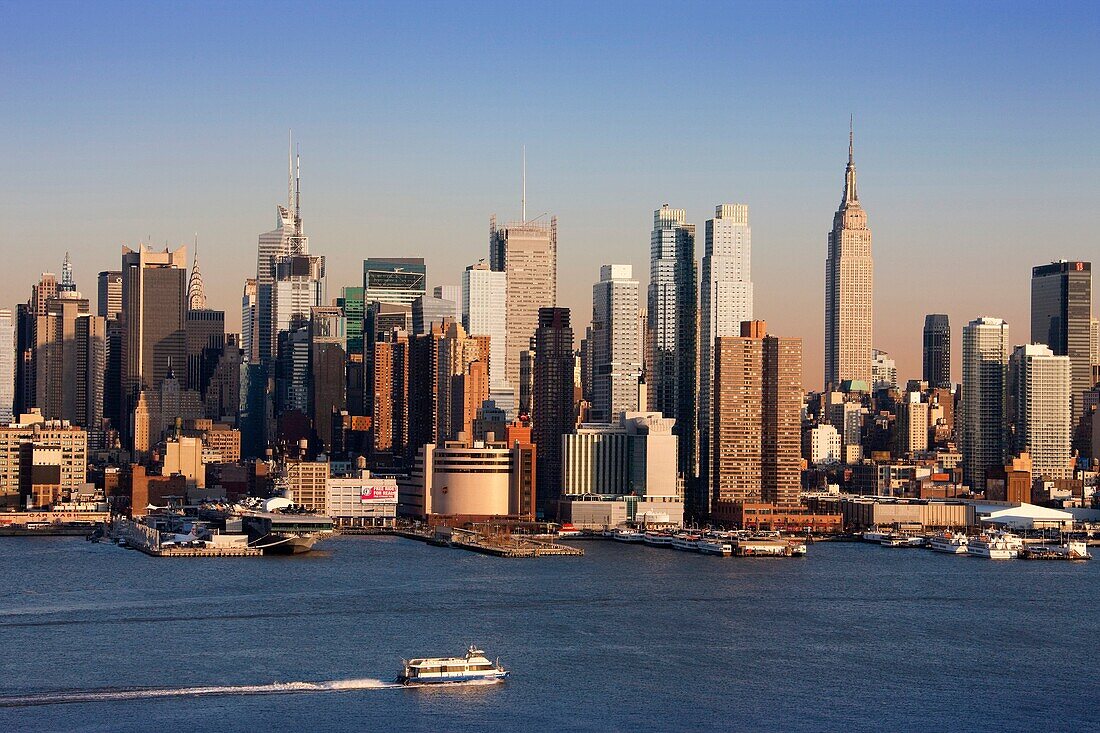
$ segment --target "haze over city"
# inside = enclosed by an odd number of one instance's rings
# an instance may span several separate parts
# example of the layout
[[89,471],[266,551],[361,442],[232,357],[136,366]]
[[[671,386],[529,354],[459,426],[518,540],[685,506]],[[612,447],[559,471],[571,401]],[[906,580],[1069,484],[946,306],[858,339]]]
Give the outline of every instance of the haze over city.
[[528,217],[548,212],[559,217],[559,302],[586,322],[601,263],[629,262],[645,288],[652,211],[667,201],[700,228],[719,202],[747,203],[751,213],[756,312],[776,332],[804,338],[805,387],[820,387],[825,237],[842,191],[849,116],[853,114],[860,195],[875,235],[875,346],[897,359],[900,380],[919,376],[923,314],[947,312],[956,327],[983,313],[1005,318],[1026,339],[1030,267],[1050,260],[1093,257],[1100,226],[1096,16],[1089,4],[963,8],[797,5],[491,5],[412,8],[397,4],[300,9],[295,3],[164,6],[4,3],[3,109],[0,247],[19,253],[0,274],[4,308],[27,298],[27,285],[71,252],[79,288],[93,293],[95,272],[118,267],[122,245],[198,243],[210,303],[228,312],[226,328],[236,330],[242,278],[255,271],[256,235],[274,227],[275,205],[286,199],[286,146],[291,127],[302,152],[302,213],[314,249],[329,258],[328,294],[358,282],[363,257],[417,254],[427,259],[429,285],[458,283],[462,268],[486,255],[489,214],[516,219],[520,205],[520,149],[526,145]]

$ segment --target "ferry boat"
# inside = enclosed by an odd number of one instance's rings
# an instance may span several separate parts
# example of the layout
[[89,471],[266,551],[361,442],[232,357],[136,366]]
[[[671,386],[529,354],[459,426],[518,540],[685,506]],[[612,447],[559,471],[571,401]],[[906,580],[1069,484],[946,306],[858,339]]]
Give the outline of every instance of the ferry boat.
[[716,538],[704,538],[697,541],[696,546],[700,553],[728,557],[732,555],[733,549],[731,542]]
[[890,547],[906,548],[913,547],[923,547],[925,544],[925,538],[918,536],[900,535],[894,534],[883,538],[880,542],[881,546]]
[[612,536],[613,539],[617,541],[634,543],[643,541],[643,533],[634,530],[624,529],[615,532]]
[[407,686],[428,685],[480,681],[501,682],[510,674],[500,664],[489,660],[482,651],[471,644],[464,657],[403,659],[403,670],[395,681]]
[[995,534],[985,534],[969,539],[966,552],[970,555],[992,559],[1015,559],[1018,555],[1018,548],[1013,546],[1009,539]]
[[891,531],[882,531],[876,527],[865,531],[861,535],[862,540],[865,541],[875,543],[880,543],[885,539],[891,536]]
[[645,544],[653,546],[660,546],[664,547],[671,546],[673,539],[672,535],[664,532],[648,531],[644,534],[643,541]]
[[962,534],[958,534],[947,531],[934,533],[929,542],[928,546],[934,551],[952,554],[965,554],[967,551],[968,539],[966,535]]
[[671,544],[673,548],[678,550],[694,552],[699,550],[697,544],[701,537],[696,534],[678,534],[672,538]]

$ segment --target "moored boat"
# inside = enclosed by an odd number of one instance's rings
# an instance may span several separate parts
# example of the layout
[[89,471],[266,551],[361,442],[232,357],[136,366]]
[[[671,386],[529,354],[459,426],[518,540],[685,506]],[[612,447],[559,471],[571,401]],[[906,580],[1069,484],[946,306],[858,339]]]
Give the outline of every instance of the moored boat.
[[1020,551],[1018,556],[1023,559],[1038,559],[1084,561],[1092,559],[1084,541],[1069,541],[1058,545],[1034,545],[1025,547]]
[[417,658],[403,661],[403,672],[396,678],[397,682],[407,686],[420,685],[429,685],[481,681],[496,682],[503,681],[510,673],[499,664],[488,659],[483,651],[471,645],[468,649],[464,657]]
[[965,554],[967,551],[968,539],[965,534],[946,531],[934,533],[927,545],[934,551],[952,554]]
[[691,534],[681,533],[672,538],[671,546],[678,550],[694,552],[699,550],[697,544],[701,537],[696,534]]
[[672,535],[664,532],[648,531],[644,533],[643,542],[648,545],[655,546],[660,546],[664,547],[671,546],[673,539]]
[[615,532],[612,536],[614,540],[622,542],[642,542],[644,537],[642,533],[634,530],[624,529]]
[[733,551],[732,544],[728,541],[722,539],[712,538],[705,538],[697,540],[696,544],[698,551],[704,554],[715,555],[726,557],[731,556]]
[[1008,539],[994,534],[983,534],[969,539],[967,546],[967,554],[973,556],[994,559],[1015,559],[1018,554],[1018,549],[1012,545]]

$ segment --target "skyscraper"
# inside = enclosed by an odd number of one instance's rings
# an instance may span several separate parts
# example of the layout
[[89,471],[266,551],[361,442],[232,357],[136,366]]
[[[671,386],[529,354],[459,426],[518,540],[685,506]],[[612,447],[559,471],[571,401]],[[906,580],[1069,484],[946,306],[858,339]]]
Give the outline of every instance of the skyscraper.
[[[694,255],[695,226],[686,222],[686,210],[671,208],[666,204],[655,211],[650,247],[650,279],[647,302],[647,340],[646,373],[649,409],[676,420],[674,429],[679,441],[679,470],[689,480],[694,478],[696,458],[695,448],[697,388],[698,269]],[[702,491],[687,492],[686,511],[694,516],[706,512],[701,505]]]
[[1030,344],[1016,347],[1009,360],[1009,424],[1011,429],[1012,451],[1016,454],[1026,452],[1031,456],[1033,477],[1054,480],[1070,478],[1072,473],[1070,392],[1071,388],[1071,357],[1055,355],[1049,347],[1041,344]]
[[962,396],[959,416],[956,423],[963,455],[964,480],[973,490],[980,491],[985,489],[986,471],[991,468],[1003,466],[1007,451],[1005,430],[1007,365],[1009,352],[1009,325],[999,318],[981,317],[972,321],[963,329]]
[[947,314],[928,314],[925,318],[923,337],[923,366],[922,379],[932,388],[949,388],[951,384],[951,336],[949,318]]
[[802,366],[801,339],[767,336],[765,322],[754,321],[741,324],[741,336],[716,337],[711,419],[712,455],[709,492],[713,520],[723,524],[734,524],[738,504],[765,503],[790,508],[799,504],[801,447]]
[[12,423],[14,416],[16,345],[16,326],[11,309],[0,309],[0,424]]
[[506,273],[506,303],[505,316],[506,328],[504,377],[512,385],[520,385],[520,352],[528,349],[531,337],[539,326],[539,309],[556,306],[557,242],[557,217],[551,217],[549,225],[523,220],[498,227],[495,216],[490,218],[489,259],[491,270]]
[[363,300],[368,307],[371,302],[410,306],[415,299],[426,294],[426,268],[423,258],[372,258],[363,260]]
[[257,314],[258,300],[257,283],[255,278],[246,278],[242,293],[242,311],[241,348],[246,359],[255,363],[259,360],[258,343],[255,339],[257,324]]
[[709,485],[708,471],[710,447],[709,432],[710,401],[712,388],[714,339],[720,336],[735,336],[739,334],[741,322],[753,320],[753,286],[751,278],[751,227],[749,223],[749,207],[745,204],[721,204],[716,207],[715,217],[706,221],[704,251],[701,270],[700,299],[699,389],[698,406],[700,486]]
[[482,260],[475,264],[468,266],[462,275],[461,298],[461,314],[463,326],[471,336],[490,336],[489,373],[490,383],[493,389],[503,385],[514,390],[514,385],[508,384],[505,374],[505,354],[507,335],[506,317],[507,299],[506,273],[494,271]]
[[427,333],[432,324],[455,323],[456,306],[455,302],[437,297],[422,295],[415,299],[412,304],[413,333],[419,334]]
[[[122,256],[123,296],[122,318],[124,322],[122,345],[122,398],[126,406],[121,412],[124,424],[129,422],[126,418],[134,409],[138,395],[142,390],[156,390],[173,366],[182,370],[186,362],[186,289],[187,267],[186,246],[181,246],[174,251],[155,252],[143,243],[136,251],[124,247]],[[122,431],[132,438],[127,430]]]
[[322,445],[322,450],[330,453],[333,449],[333,417],[346,407],[346,338],[344,313],[337,307],[314,307],[311,314],[309,331],[310,335],[310,373],[309,378],[310,408],[313,427]]
[[638,316],[640,304],[640,288],[630,265],[602,265],[600,272],[600,281],[593,286],[593,310],[591,331],[588,341],[592,362],[592,405],[589,419],[593,422],[617,422],[621,412],[639,412],[639,381],[641,377],[643,342]]
[[98,275],[98,315],[109,320],[118,318],[122,308],[122,276],[120,271],[100,271]]
[[90,313],[90,303],[76,291],[59,291],[58,296],[48,300],[46,315],[39,317],[36,329],[36,403],[46,420],[66,420],[87,429],[97,441],[100,434],[104,403],[105,339],[105,320]]
[[1087,454],[1090,449],[1082,420],[1085,412],[1084,393],[1093,387],[1090,345],[1091,338],[1092,294],[1091,262],[1063,261],[1035,267],[1032,272],[1031,342],[1047,344],[1055,355],[1068,356],[1071,364],[1072,418],[1074,446]]
[[533,391],[533,437],[536,447],[536,459],[539,473],[537,502],[539,510],[545,518],[556,516],[558,500],[562,490],[562,437],[575,428],[573,331],[570,325],[570,311],[566,308],[540,308],[538,315],[538,326],[534,336]]
[[461,324],[462,314],[461,308],[462,300],[462,291],[460,285],[438,285],[433,288],[433,297],[451,302],[456,306],[453,315],[454,321]]
[[849,159],[846,169],[844,190],[828,239],[828,255],[826,263],[825,330],[825,388],[840,386],[841,381],[856,380],[871,385],[873,280],[872,237],[867,224],[867,216],[858,199],[852,137],[850,132]]
[[189,279],[187,296],[188,302],[188,310],[206,310],[206,298],[202,276],[198,258],[198,254],[197,237],[196,236],[194,259]]

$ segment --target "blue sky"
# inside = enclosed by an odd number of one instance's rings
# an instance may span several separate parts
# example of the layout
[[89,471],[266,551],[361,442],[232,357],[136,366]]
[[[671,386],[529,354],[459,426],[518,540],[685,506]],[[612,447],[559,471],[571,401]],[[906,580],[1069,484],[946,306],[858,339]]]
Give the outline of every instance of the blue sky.
[[432,284],[457,283],[462,267],[485,255],[488,215],[518,216],[520,146],[528,150],[528,212],[559,215],[559,299],[586,323],[600,263],[627,262],[645,281],[652,211],[664,202],[684,208],[699,228],[721,201],[751,205],[756,310],[774,333],[805,338],[807,388],[820,385],[824,239],[841,192],[849,113],[855,115],[860,192],[874,233],[876,268],[876,345],[897,356],[901,378],[918,376],[922,314],[939,310],[951,314],[957,343],[962,324],[981,313],[1005,317],[1017,342],[1026,341],[1029,267],[1056,258],[1099,259],[1100,130],[1100,9],[1094,4],[555,3],[183,4],[0,2],[0,167],[0,246],[11,259],[0,275],[4,307],[25,299],[39,271],[58,271],[65,249],[72,250],[79,286],[91,295],[96,271],[119,266],[120,247],[141,241],[190,243],[196,231],[210,300],[236,323],[240,288],[255,264],[256,235],[274,225],[274,206],[285,198],[287,129],[293,128],[303,157],[303,212],[313,251],[329,256],[329,295],[359,279],[359,261],[368,256],[424,255]]

